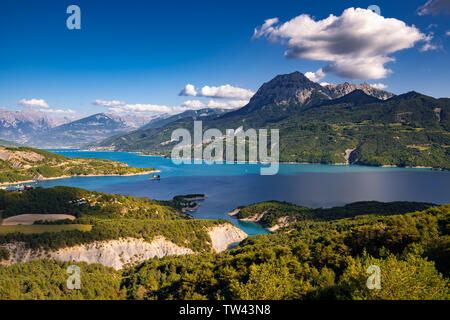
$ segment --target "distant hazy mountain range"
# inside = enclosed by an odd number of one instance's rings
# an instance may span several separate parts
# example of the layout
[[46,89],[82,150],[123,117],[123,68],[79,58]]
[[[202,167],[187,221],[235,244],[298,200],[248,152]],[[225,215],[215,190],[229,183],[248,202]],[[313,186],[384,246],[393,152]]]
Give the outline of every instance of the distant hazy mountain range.
[[[27,142],[29,138],[35,135],[46,131],[62,123],[55,120],[55,119],[48,116],[44,113],[30,109],[21,111],[9,111],[0,109],[0,138],[1,138],[21,143]],[[59,121],[65,122],[64,119]]]
[[101,141],[109,137],[130,132],[140,128],[144,129],[161,127],[177,120],[188,117],[203,117],[223,114],[230,110],[222,109],[218,109],[207,108],[198,110],[191,110],[175,115],[164,114],[152,117],[140,116],[120,116],[112,114],[99,113],[91,116],[73,121],[67,118],[61,118],[51,117],[42,112],[32,110],[14,111],[0,110],[0,139],[17,142],[25,145],[43,148],[77,148]]
[[[347,84],[322,86],[311,81],[298,71],[291,74],[281,75],[262,85],[247,105],[240,109],[217,116],[203,118],[203,129],[218,128],[224,133],[226,129],[275,128],[280,130],[280,160],[285,162],[344,163],[374,165],[418,166],[450,168],[450,99],[445,98],[437,99],[415,92],[411,92],[397,96],[372,87],[367,84],[357,85]],[[172,148],[178,143],[171,140],[171,132],[177,128],[192,130],[194,118],[190,116],[158,127],[145,128],[122,135],[109,138],[98,144],[98,147],[123,151],[146,152],[154,154],[170,155]]]
[[122,116],[100,113],[81,119],[73,121],[67,118],[61,118],[51,117],[42,112],[32,110],[14,111],[0,110],[0,138],[24,144],[43,148],[58,147],[79,147],[85,144],[101,140],[116,134],[126,133],[135,130],[149,122],[153,118],[149,117]]
[[59,147],[79,147],[97,141],[101,140],[114,135],[121,134],[135,130],[148,122],[151,118],[146,117],[126,116],[126,117],[109,114],[100,113],[58,126],[57,126],[40,134],[31,136],[27,142],[27,145],[44,148]]

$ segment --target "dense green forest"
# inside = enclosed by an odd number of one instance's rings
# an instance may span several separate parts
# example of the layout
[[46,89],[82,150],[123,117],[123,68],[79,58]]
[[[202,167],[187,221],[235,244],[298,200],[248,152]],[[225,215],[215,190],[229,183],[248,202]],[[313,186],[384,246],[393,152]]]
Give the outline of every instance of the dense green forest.
[[[217,255],[170,257],[149,261],[124,273],[123,284],[127,291],[128,298],[135,299],[450,299],[448,278],[449,256],[449,231],[448,227],[450,207],[446,206],[406,215],[388,216],[362,216],[325,222],[305,221],[294,226],[287,232],[250,237],[237,248]],[[370,265],[378,265],[381,270],[381,290],[370,290],[365,286],[369,275],[365,272]]]
[[89,191],[84,189],[61,186],[50,188],[44,188],[40,187],[20,192],[9,192],[4,190],[0,190],[0,210],[3,218],[26,213],[59,214],[68,214],[73,215],[79,218],[84,217],[119,218],[123,217],[128,218],[174,219],[180,217],[172,201],[159,201],[146,198],[141,198],[103,193],[94,191]]
[[19,299],[34,300],[95,300],[99,299],[104,300],[115,300],[126,298],[125,292],[121,289],[121,273],[99,264],[88,264],[81,262],[76,264],[80,269],[82,276],[82,285],[80,290],[68,290],[66,283],[68,277],[67,268],[74,263],[51,260],[40,260],[26,263],[21,263],[13,265],[8,268],[0,266],[2,276],[0,278],[0,299],[5,300],[15,300]]
[[[296,216],[296,221],[275,233],[248,237],[237,248],[216,254],[204,248],[205,237],[194,224],[207,223],[176,216],[176,210],[167,202],[137,201],[137,209],[128,216],[116,208],[107,206],[113,196],[124,201],[125,197],[92,193],[79,189],[62,188],[55,190],[61,197],[65,190],[74,197],[94,195],[94,207],[86,206],[72,211],[80,221],[92,223],[97,230],[90,237],[120,236],[123,231],[151,237],[154,232],[162,232],[177,243],[189,239],[198,254],[151,259],[138,265],[115,271],[97,264],[76,263],[82,270],[82,290],[69,290],[65,287],[67,263],[46,260],[21,263],[10,266],[0,266],[0,299],[371,299],[450,299],[449,279],[450,273],[450,205],[435,207],[430,204],[397,202],[387,204],[375,202],[359,203],[331,209],[312,209],[279,202],[268,202],[240,208],[247,215],[271,209],[278,216]],[[54,247],[56,242],[65,247],[78,238],[62,233],[50,241],[44,235],[35,236],[36,246]],[[381,271],[381,290],[370,290],[365,286],[368,278],[367,267],[377,265]],[[150,216],[139,218],[138,210],[149,209],[154,204],[167,209],[167,221]],[[15,239],[27,241],[30,246],[35,247],[33,240],[24,235],[13,235]],[[3,195],[2,205],[22,196],[12,194],[7,196]],[[7,252],[0,251],[0,256],[6,259]],[[2,238],[2,244],[12,239]],[[40,212],[49,212],[43,206]]]
[[70,158],[42,150],[26,147],[10,147],[0,148],[0,183],[11,183],[36,179],[72,176],[101,175],[124,175],[145,173],[155,170],[153,169],[133,168],[123,163],[107,160],[100,159]]
[[427,209],[435,205],[430,203],[408,202],[395,202],[385,203],[374,201],[368,201],[358,202],[339,207],[327,208],[318,208],[314,209],[295,205],[290,203],[277,201],[267,201],[237,208],[236,218],[243,220],[252,220],[260,224],[265,227],[272,227],[278,224],[284,217],[286,223],[293,223],[306,220],[326,221],[336,219],[354,217],[360,215],[374,214],[381,215],[395,215]]
[[38,188],[21,192],[8,192],[0,189],[0,219],[26,213],[41,214],[65,214],[74,215],[76,219],[67,223],[93,226],[89,231],[69,230],[58,232],[34,233],[26,233],[14,232],[4,234],[0,233],[0,245],[16,241],[23,242],[28,248],[49,250],[98,241],[131,237],[140,238],[150,241],[158,236],[162,236],[178,245],[189,248],[198,252],[210,250],[210,244],[211,240],[207,232],[208,228],[225,222],[220,220],[195,220],[180,211],[179,201],[159,201],[142,198],[128,197],[97,192],[92,192],[82,189],[66,187],[56,187],[48,189]]

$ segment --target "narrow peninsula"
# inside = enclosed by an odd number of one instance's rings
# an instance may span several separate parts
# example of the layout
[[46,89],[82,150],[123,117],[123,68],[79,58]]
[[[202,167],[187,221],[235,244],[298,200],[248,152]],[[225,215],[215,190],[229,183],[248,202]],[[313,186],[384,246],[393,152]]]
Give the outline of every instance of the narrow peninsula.
[[122,176],[151,174],[151,173],[160,172],[152,168],[133,168],[124,163],[101,159],[75,158],[71,158],[56,154],[47,151],[26,147],[0,147],[0,186],[22,183],[30,183],[39,180],[59,179],[77,176]]

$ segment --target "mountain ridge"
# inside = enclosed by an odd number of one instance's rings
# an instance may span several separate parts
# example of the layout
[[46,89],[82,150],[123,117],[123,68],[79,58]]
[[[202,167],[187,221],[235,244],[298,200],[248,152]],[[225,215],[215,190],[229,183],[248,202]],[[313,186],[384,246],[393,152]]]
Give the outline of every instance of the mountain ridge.
[[290,105],[294,104],[303,107],[309,107],[340,98],[356,90],[363,91],[366,95],[374,97],[381,100],[386,100],[395,96],[395,95],[389,92],[377,89],[366,83],[357,85],[346,82],[342,84],[332,85],[331,84],[323,86],[310,80],[302,73],[297,71],[289,74],[279,75],[262,85],[246,106],[236,111],[239,114],[244,114],[255,110],[256,108],[271,104],[282,105]]
[[[312,82],[299,73],[279,76],[262,85],[248,105],[238,110],[229,112],[216,118],[203,120],[203,129],[216,128],[223,132],[227,129],[271,128],[280,130],[280,162],[300,162],[338,164],[359,164],[379,166],[398,166],[450,168],[450,99],[437,99],[417,93],[408,93],[381,100],[371,96],[362,90],[356,89],[346,95],[330,100],[325,96],[326,88]],[[115,150],[170,155],[172,148],[178,143],[171,140],[170,134],[177,128],[192,129],[192,117],[176,121],[161,128],[137,131],[105,140],[97,145],[101,147],[109,147]]]
[[89,143],[93,143],[114,135],[126,133],[137,129],[146,123],[150,118],[146,118],[129,116],[121,116],[113,114],[102,113],[99,113],[51,128],[42,134],[37,136],[31,137],[26,143],[32,146],[49,148],[62,147],[66,148],[73,147],[77,148]]
[[170,116],[166,115],[162,116],[163,117],[158,117],[150,121],[145,125],[139,128],[139,130],[144,130],[153,128],[157,128],[186,117],[201,118],[211,116],[218,116],[225,113],[230,111],[230,110],[219,108],[202,108],[204,109],[192,110],[188,110],[178,114]]
[[27,109],[19,111],[11,111],[3,109],[0,109],[0,138],[20,143],[25,143],[29,137],[38,133],[46,131],[58,125],[57,121],[54,118],[50,117],[44,113],[36,110]]
[[[379,98],[392,97],[393,94],[376,89],[367,84],[356,85],[348,83],[323,86],[310,80],[299,71],[284,75],[279,75],[262,85],[246,106],[237,110],[228,110],[217,108],[206,108],[199,110],[190,110],[172,116],[164,115],[157,117],[146,117],[99,113],[75,120],[67,118],[60,118],[52,117],[40,111],[28,109],[20,111],[14,111],[0,110],[0,138],[17,142],[23,144],[43,148],[76,148],[94,144],[105,139],[137,130],[144,130],[163,126],[175,121],[185,118],[203,118],[225,114],[229,117],[239,117],[253,112],[268,105],[276,105],[282,108],[288,108],[286,117],[294,109],[309,108],[341,97],[355,90],[362,90],[367,94]],[[273,121],[282,119],[283,115],[275,116]]]

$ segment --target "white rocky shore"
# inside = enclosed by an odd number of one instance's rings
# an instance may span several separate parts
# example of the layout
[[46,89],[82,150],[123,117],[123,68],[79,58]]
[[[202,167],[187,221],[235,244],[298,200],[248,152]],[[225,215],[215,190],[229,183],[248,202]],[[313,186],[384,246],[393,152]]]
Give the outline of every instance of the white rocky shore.
[[247,238],[248,236],[247,234],[237,227],[229,223],[227,223],[222,225],[214,227],[208,232],[212,241],[212,248],[217,252],[221,252],[227,249],[231,244],[238,243]]
[[[10,252],[10,259],[0,263],[6,265],[10,265],[16,263],[48,258],[63,261],[69,261],[93,263],[99,263],[119,270],[128,264],[135,264],[156,257],[162,257],[172,255],[178,255],[195,254],[192,250],[188,248],[179,246],[168,240],[163,237],[157,237],[150,242],[140,239],[130,238],[106,241],[100,241],[93,243],[74,246],[46,252],[42,250],[38,251],[33,251],[26,248],[24,244],[19,242],[11,243],[1,246]],[[211,228],[208,232],[212,241],[212,250],[219,252],[225,250],[232,244],[240,242],[247,237],[247,234],[229,223]]]

